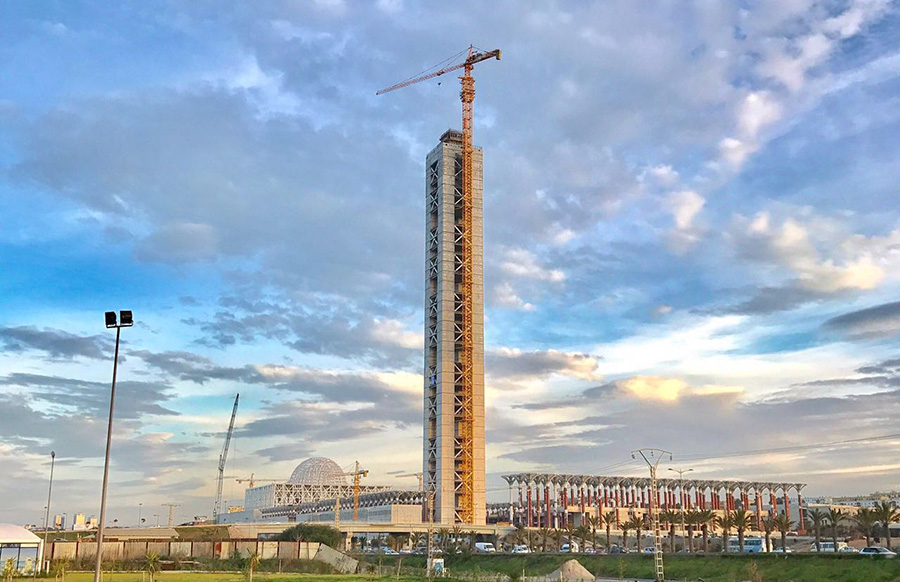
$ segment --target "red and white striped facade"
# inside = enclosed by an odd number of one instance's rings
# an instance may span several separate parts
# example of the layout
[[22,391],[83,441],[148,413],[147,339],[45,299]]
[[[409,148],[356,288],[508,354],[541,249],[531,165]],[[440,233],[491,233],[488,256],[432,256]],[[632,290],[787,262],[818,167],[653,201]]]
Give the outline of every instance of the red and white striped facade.
[[657,491],[650,492],[650,478],[534,473],[502,475],[509,485],[510,504],[491,504],[489,511],[499,518],[524,527],[546,527],[557,528],[584,523],[584,517],[602,515],[610,511],[616,511],[617,518],[625,519],[629,513],[641,512],[651,509],[700,510],[727,511],[743,508],[755,515],[757,529],[761,528],[762,519],[768,515],[791,514],[792,505],[800,510],[800,524],[804,523],[802,491],[806,484],[744,481],[685,479],[657,479]]

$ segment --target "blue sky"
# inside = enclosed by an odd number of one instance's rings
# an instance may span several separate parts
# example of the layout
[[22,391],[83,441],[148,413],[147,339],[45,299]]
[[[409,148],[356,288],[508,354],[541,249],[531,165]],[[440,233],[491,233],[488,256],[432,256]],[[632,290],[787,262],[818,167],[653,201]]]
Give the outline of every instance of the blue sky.
[[[446,128],[460,125],[456,78],[437,79],[377,98],[374,93],[469,46],[503,49],[503,58],[477,67],[476,142],[484,148],[488,470],[491,489],[506,470],[597,472],[628,460],[631,448],[663,445],[690,460],[699,476],[808,482],[810,494],[853,493],[900,487],[893,440],[729,459],[717,453],[820,443],[894,433],[900,405],[899,223],[896,178],[900,169],[900,13],[890,1],[633,2],[434,3],[273,0],[269,2],[6,3],[0,31],[0,400],[9,419],[0,425],[0,460],[8,477],[0,485],[0,521],[39,522],[49,449],[59,454],[54,510],[96,512],[113,337],[102,326],[102,311],[131,308],[138,324],[123,333],[122,394],[113,450],[111,517],[134,521],[138,504],[182,503],[180,517],[210,513],[217,459],[234,393],[243,395],[228,474],[283,479],[308,455],[330,456],[346,467],[358,458],[371,472],[370,482],[415,486],[389,474],[420,470],[424,156]],[[225,497],[240,503],[243,487],[229,480]],[[624,464],[614,470],[638,474],[641,466]]]

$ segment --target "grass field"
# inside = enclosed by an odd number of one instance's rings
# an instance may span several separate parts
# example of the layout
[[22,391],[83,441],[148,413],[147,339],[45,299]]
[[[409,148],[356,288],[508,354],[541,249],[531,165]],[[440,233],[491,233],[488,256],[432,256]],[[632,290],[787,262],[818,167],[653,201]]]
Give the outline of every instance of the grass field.
[[[733,556],[710,555],[706,556],[665,556],[666,580],[696,580],[700,578],[707,582],[736,582],[755,579],[764,582],[900,582],[900,560],[872,560],[857,556],[818,556],[814,555],[768,556]],[[652,579],[654,575],[652,556],[607,556],[540,554],[525,555],[478,555],[448,558],[447,567],[451,573],[503,573],[513,577],[542,575],[552,572],[568,559],[574,557],[596,576],[629,579],[639,578]],[[403,567],[425,567],[421,557],[404,557]],[[386,558],[383,563],[389,565]]]
[[[666,579],[674,581],[737,582],[900,582],[900,560],[875,560],[852,556],[819,556],[811,555],[775,556],[667,556],[665,560]],[[523,576],[538,576],[550,573],[573,556],[553,554],[534,554],[530,555],[481,555],[448,557],[446,564],[451,576],[474,580],[480,577],[486,580],[496,580],[498,575],[508,576],[512,580],[519,580]],[[404,556],[401,563],[403,575],[399,577],[392,576],[291,573],[255,573],[253,582],[352,582],[374,580],[413,582],[424,580],[418,573],[424,571],[424,558],[417,556]],[[576,559],[596,576],[626,580],[653,578],[653,563],[651,556],[599,556],[575,555]],[[246,582],[241,572],[201,572],[167,571],[156,574],[156,582]],[[149,577],[143,572],[111,572],[104,574],[104,582],[149,582]],[[66,575],[66,582],[92,582],[92,572],[72,572]],[[385,557],[379,562],[389,571],[397,566],[397,557]]]

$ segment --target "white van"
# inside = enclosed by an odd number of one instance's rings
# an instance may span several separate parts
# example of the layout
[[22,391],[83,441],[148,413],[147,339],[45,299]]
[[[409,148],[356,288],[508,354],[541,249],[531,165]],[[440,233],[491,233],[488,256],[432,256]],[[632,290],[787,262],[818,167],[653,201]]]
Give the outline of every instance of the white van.
[[491,542],[476,542],[474,546],[476,552],[481,553],[495,553],[496,549]]
[[[836,550],[833,540],[826,541],[822,540],[820,543],[821,552],[846,552],[849,545],[845,542],[839,541]],[[812,552],[817,552],[816,543],[811,543],[809,551]]]

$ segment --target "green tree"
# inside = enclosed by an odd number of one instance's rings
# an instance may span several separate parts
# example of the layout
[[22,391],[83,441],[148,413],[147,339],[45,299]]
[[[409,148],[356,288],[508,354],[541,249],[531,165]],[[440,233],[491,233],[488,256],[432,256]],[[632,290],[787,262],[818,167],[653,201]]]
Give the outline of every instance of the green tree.
[[679,513],[671,509],[666,509],[661,514],[661,518],[667,525],[670,549],[673,554],[675,551],[676,524],[679,519]]
[[248,555],[247,569],[248,567],[247,574],[248,574],[247,578],[248,582],[253,582],[253,577],[255,569],[259,566],[260,560],[260,554],[256,551],[254,551]]
[[149,552],[144,559],[144,569],[148,574],[150,582],[154,582],[155,576],[160,570],[160,557],[158,553],[154,552]]
[[622,531],[622,548],[626,550],[628,546],[627,543],[627,539],[630,528],[631,521],[629,519],[622,522],[620,527]]
[[65,582],[66,573],[70,570],[71,566],[71,562],[65,559],[62,559],[54,561],[54,572],[55,578],[61,582]]
[[322,543],[333,548],[339,548],[344,535],[337,529],[329,525],[315,524],[308,524],[304,523],[295,525],[283,531],[277,538],[280,541],[297,541]]
[[867,546],[871,546],[874,527],[878,521],[875,511],[869,508],[860,508],[856,515],[851,518],[859,532],[865,536]]
[[731,515],[734,528],[737,530],[740,553],[744,553],[744,532],[752,527],[752,514],[747,511],[748,510],[741,509],[739,510],[734,510]]
[[537,532],[540,543],[540,548],[541,552],[546,552],[548,543],[552,537],[552,530],[546,527],[542,527]]
[[576,529],[575,533],[581,541],[580,550],[583,554],[587,547],[587,540],[591,534],[591,528],[587,525],[582,525],[577,528]]
[[685,513],[685,522],[687,534],[688,549],[690,553],[694,553],[694,534],[700,525],[700,516],[698,511],[694,510],[691,510]]
[[723,514],[724,515],[717,516],[715,522],[718,528],[722,529],[723,539],[723,543],[722,552],[728,552],[728,544],[730,536],[730,532],[734,525],[732,516],[729,511]]
[[698,520],[701,529],[703,548],[704,553],[708,553],[709,549],[709,529],[711,525],[714,525],[715,513],[711,510],[706,509],[698,511]]
[[841,522],[846,519],[846,515],[841,509],[833,508],[829,508],[827,518],[831,527],[832,539],[835,550],[837,552],[838,544],[838,540],[837,529]]
[[[827,517],[826,513],[819,509],[812,509],[806,512],[809,519],[815,536],[815,545],[817,553],[821,551],[821,528]],[[835,545],[835,551],[837,551],[837,546]]]
[[767,516],[762,523],[763,528],[765,537],[765,544],[766,552],[771,552],[773,549],[771,541],[771,535],[775,528],[775,521],[771,516]]
[[782,545],[782,551],[786,552],[786,536],[793,526],[793,523],[788,515],[782,514],[775,518],[774,524],[780,533]]
[[3,573],[3,577],[6,582],[11,582],[17,570],[16,566],[16,562],[14,558],[8,558],[4,563]]
[[616,509],[603,515],[602,519],[605,527],[606,537],[606,549],[608,553],[611,546],[611,530],[616,521]]
[[627,530],[634,530],[636,537],[636,546],[639,553],[641,550],[642,538],[644,527],[644,521],[642,517],[634,513],[623,526],[623,532],[627,527]]
[[876,517],[885,530],[885,540],[887,548],[891,551],[892,547],[890,533],[890,524],[895,522],[900,521],[900,512],[891,500],[886,502],[878,502],[874,509]]
[[596,550],[596,533],[597,529],[601,524],[601,520],[600,516],[592,516],[594,515],[588,517],[587,524],[590,527],[592,548]]

